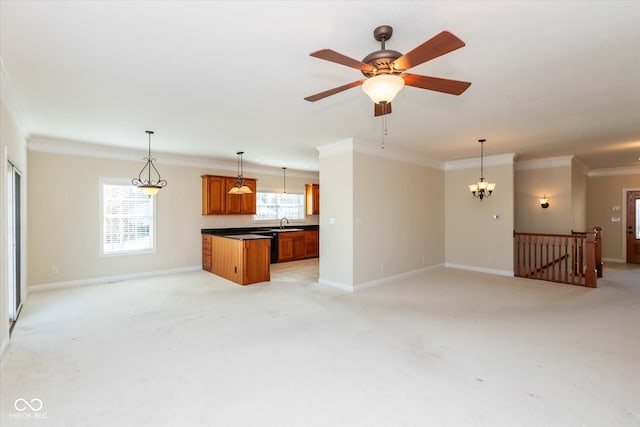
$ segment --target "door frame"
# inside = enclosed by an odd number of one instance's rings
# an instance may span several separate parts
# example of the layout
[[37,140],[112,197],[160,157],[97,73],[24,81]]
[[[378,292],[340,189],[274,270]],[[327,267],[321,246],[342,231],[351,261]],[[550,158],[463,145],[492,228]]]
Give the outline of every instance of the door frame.
[[[8,319],[11,324],[10,332],[12,331],[19,316],[22,308],[25,295],[23,285],[24,276],[23,265],[23,253],[22,248],[24,244],[23,222],[24,220],[24,175],[21,170],[17,167],[8,159],[5,160],[5,172],[6,182],[5,195],[7,222],[7,250],[5,255],[7,268],[6,274]],[[18,199],[16,204],[16,175],[19,176]],[[17,244],[14,248],[15,236],[17,234]],[[18,216],[16,219],[16,208],[18,209]],[[19,297],[19,304],[15,303]]]
[[627,262],[628,264],[627,251],[627,208],[626,210],[627,202],[628,192],[636,191],[640,191],[640,187],[634,188],[622,188],[622,198],[621,209],[622,219],[622,231],[621,229],[622,237],[622,258],[626,264]]

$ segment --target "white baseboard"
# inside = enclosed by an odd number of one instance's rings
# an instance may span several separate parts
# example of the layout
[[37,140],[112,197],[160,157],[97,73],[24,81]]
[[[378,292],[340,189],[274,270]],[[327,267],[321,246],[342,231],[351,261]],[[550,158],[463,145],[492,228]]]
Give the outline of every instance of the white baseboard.
[[35,292],[80,286],[102,284],[134,279],[188,272],[193,271],[202,270],[202,265],[178,268],[152,271],[119,275],[101,277],[84,279],[62,282],[57,282],[44,284],[32,285],[28,287],[29,292]]
[[330,286],[338,289],[350,292],[354,291],[353,285],[349,284],[342,283],[329,280],[320,278],[318,281],[319,284],[324,285]]
[[402,273],[395,275],[358,284],[353,285],[355,291],[359,291],[365,289],[381,285],[390,282],[407,278],[438,268],[443,267],[443,263],[434,265]]
[[622,259],[614,258],[602,258],[602,261],[606,262],[621,263],[626,263],[626,261]]
[[320,284],[329,286],[351,292],[357,291],[381,285],[390,282],[414,276],[443,266],[443,263],[434,265],[402,273],[392,276],[390,276],[358,284],[349,284],[336,282],[320,278],[318,282]]
[[443,265],[447,268],[450,268],[464,270],[479,272],[503,276],[514,277],[514,271],[505,270],[493,269],[481,267],[465,265],[456,264],[452,263],[446,263]]

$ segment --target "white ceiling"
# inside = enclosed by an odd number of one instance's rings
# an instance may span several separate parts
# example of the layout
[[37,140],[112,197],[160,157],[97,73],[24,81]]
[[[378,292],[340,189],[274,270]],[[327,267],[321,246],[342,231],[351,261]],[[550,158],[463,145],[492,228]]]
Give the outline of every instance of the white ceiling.
[[382,137],[382,119],[373,117],[373,104],[358,87],[314,103],[304,102],[303,97],[363,78],[357,70],[308,56],[310,52],[327,47],[359,60],[380,47],[371,34],[376,25],[392,25],[394,33],[386,48],[406,52],[445,29],[463,39],[467,46],[410,70],[414,73],[473,82],[471,87],[460,97],[407,87],[394,99],[386,145],[435,160],[444,161],[479,156],[478,138],[486,138],[485,155],[516,152],[519,160],[574,155],[591,168],[640,166],[640,1],[319,1],[248,2],[194,1],[0,1],[0,55],[10,85],[12,106],[28,139],[66,140],[146,150],[146,129],[154,130],[152,151],[192,155],[235,161],[235,151],[244,150],[247,163],[316,171],[319,165],[316,147],[351,137],[379,143]]

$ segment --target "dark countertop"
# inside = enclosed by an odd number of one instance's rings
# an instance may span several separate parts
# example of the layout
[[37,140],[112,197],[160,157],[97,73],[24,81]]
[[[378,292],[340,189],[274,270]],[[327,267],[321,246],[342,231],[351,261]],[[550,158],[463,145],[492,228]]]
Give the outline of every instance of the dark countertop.
[[[260,234],[262,235],[274,233],[273,229],[278,229],[278,226],[263,226],[261,227],[228,228],[201,229],[201,234],[205,234],[229,237],[233,235]],[[307,231],[319,230],[319,225],[315,224],[316,225],[292,225],[284,228],[287,229],[300,229]]]
[[221,237],[239,240],[247,240],[266,239],[270,239],[270,236],[259,235],[255,234],[237,234],[233,235],[225,235]]

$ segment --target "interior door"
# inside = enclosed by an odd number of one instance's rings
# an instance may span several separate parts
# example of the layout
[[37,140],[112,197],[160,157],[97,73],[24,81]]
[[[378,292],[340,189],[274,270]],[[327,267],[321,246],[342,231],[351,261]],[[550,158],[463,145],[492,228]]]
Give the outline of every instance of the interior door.
[[627,262],[640,264],[640,191],[629,191],[627,194]]

